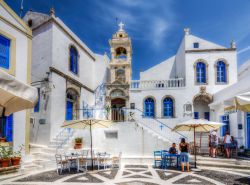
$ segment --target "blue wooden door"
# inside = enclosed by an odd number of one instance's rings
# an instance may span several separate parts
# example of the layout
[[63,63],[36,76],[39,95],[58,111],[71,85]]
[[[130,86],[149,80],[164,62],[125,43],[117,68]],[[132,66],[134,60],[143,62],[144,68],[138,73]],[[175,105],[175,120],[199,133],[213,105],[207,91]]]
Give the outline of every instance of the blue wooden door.
[[199,112],[194,112],[194,119],[199,119]]
[[73,118],[73,102],[67,101],[66,110],[66,120],[72,120]]
[[5,131],[5,135],[7,142],[12,142],[13,140],[13,115],[11,114],[10,116],[6,117],[6,124]]
[[6,69],[9,69],[10,65],[9,61],[10,57],[10,40],[0,35],[0,67],[2,67]]
[[204,112],[204,119],[208,120],[209,122],[210,118],[210,113],[208,112]]
[[226,131],[230,131],[229,119],[229,115],[226,115],[222,116],[222,121],[225,125],[221,127],[221,134],[223,137],[226,133]]
[[246,132],[247,138],[246,136],[247,140],[246,144],[248,149],[250,149],[250,113],[247,113],[247,131],[246,129],[247,134]]

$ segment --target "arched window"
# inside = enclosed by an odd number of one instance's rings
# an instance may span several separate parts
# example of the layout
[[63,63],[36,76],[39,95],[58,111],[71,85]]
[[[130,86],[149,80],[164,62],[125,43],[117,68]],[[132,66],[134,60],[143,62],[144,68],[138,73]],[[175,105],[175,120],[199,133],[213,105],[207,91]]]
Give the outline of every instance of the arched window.
[[118,97],[125,96],[125,93],[121,90],[119,89],[115,89],[117,90],[113,90],[110,94],[111,98]]
[[77,49],[73,46],[71,46],[70,49],[70,71],[71,71],[76,74],[78,74],[78,53]]
[[173,99],[169,97],[165,97],[167,98],[164,98],[163,103],[163,116],[165,117],[172,118],[174,114],[174,110],[173,110],[174,108],[173,103]]
[[118,47],[116,50],[116,58],[122,59],[126,59],[127,57],[127,53],[126,49],[122,47]]
[[155,103],[153,98],[148,98],[144,100],[144,116],[147,117],[154,117],[155,115]]
[[227,74],[226,65],[224,61],[218,61],[216,66],[217,70],[217,82],[222,83],[228,82],[227,81]]
[[116,72],[116,80],[118,80],[122,82],[125,82],[125,70],[123,69],[117,69]]
[[207,82],[206,75],[206,64],[203,62],[197,62],[196,67],[196,82],[199,83],[205,83]]

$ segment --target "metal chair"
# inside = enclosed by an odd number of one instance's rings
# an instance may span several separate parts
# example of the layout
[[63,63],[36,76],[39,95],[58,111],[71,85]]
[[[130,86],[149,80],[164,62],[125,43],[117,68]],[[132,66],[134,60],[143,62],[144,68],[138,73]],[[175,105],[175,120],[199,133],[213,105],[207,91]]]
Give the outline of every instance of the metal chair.
[[108,165],[107,162],[108,158],[110,158],[110,154],[108,154],[105,152],[101,153],[98,153],[97,155],[97,159],[98,171],[100,168],[101,167],[105,168],[103,169],[105,170],[106,169]]
[[162,165],[162,151],[154,151],[154,167],[156,168],[160,166],[161,169]]
[[120,152],[118,157],[116,156],[114,156],[111,158],[112,162],[111,166],[112,168],[116,168],[120,169],[121,165],[121,160],[122,152]]
[[[65,156],[65,159],[62,158],[64,157],[60,154],[55,154],[56,163],[57,167],[57,173],[59,174],[62,174],[62,172],[64,169],[68,169],[69,173],[70,171],[70,165],[68,160]],[[59,173],[59,169],[60,169],[60,173]]]
[[88,150],[83,150],[78,153],[77,164],[77,170],[79,173],[79,169],[80,170],[87,172],[88,160]]

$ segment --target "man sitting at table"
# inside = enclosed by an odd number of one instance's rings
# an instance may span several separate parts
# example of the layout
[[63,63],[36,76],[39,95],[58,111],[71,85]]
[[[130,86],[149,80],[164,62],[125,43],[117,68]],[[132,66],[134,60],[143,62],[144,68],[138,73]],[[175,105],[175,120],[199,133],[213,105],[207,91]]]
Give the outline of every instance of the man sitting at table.
[[171,148],[170,146],[169,153],[172,154],[177,154],[176,145],[176,143],[173,143]]
[[[176,145],[176,143],[172,143],[172,147],[170,147],[169,152],[169,154],[177,154]],[[174,157],[171,157],[169,158],[170,166],[174,166],[176,163],[177,162]]]

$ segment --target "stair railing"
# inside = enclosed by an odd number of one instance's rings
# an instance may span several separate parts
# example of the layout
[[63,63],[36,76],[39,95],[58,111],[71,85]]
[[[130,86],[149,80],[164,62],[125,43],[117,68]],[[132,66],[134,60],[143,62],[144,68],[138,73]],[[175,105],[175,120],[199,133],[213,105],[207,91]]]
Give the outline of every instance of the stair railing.
[[[68,128],[64,128],[64,130],[63,128],[55,138],[55,142],[56,141],[62,141],[58,143],[56,142],[57,144],[56,143],[57,147],[56,145],[56,151],[59,149],[63,148],[63,147],[67,142],[68,144],[69,139],[73,136],[74,132],[72,129]],[[66,137],[62,140],[58,138],[62,138],[62,137],[65,133],[65,132],[67,133]]]

